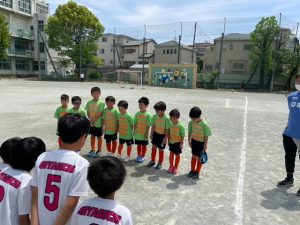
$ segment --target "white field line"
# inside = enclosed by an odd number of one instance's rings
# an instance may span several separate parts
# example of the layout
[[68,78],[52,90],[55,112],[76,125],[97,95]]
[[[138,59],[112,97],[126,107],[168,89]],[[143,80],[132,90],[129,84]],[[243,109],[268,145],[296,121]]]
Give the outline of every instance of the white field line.
[[236,198],[235,209],[235,224],[238,225],[242,225],[243,223],[243,197],[244,181],[245,169],[246,157],[247,137],[247,124],[248,104],[248,99],[246,95],[245,100],[244,114],[243,123],[243,139],[241,152],[240,169],[237,186]]

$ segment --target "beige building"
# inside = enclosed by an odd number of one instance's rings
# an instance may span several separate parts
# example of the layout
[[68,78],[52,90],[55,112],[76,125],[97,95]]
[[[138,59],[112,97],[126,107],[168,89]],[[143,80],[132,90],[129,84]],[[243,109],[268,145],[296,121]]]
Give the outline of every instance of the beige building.
[[[180,46],[180,50],[179,47],[179,43],[175,41],[167,41],[169,42],[162,43],[155,46],[155,58],[154,62],[157,63],[179,64],[191,64],[196,63],[196,52],[191,48],[182,44]],[[178,63],[178,54],[180,54],[179,61]],[[192,55],[194,54],[193,59],[193,63],[192,60]]]
[[[204,59],[204,55],[206,51],[206,49],[207,49],[214,45],[211,43],[206,42],[204,43],[195,43],[194,46],[194,50],[196,53],[196,58],[198,62],[198,60],[202,60]],[[187,46],[193,49],[193,45],[189,45]]]

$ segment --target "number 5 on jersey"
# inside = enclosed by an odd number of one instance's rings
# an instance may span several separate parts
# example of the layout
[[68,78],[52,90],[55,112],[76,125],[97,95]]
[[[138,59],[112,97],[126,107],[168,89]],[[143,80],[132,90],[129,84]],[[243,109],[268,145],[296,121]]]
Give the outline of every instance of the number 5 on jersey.
[[[54,211],[58,209],[59,203],[60,187],[55,184],[57,184],[61,183],[61,176],[59,175],[54,175],[48,174],[47,179],[45,191],[44,202],[45,207],[50,211]],[[52,202],[51,200],[52,198]]]

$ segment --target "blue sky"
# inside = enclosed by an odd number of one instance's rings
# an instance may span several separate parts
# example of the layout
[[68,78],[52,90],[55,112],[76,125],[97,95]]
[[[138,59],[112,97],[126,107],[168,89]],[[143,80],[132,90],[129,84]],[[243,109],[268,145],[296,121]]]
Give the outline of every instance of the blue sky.
[[[169,36],[175,36],[180,32],[178,26],[178,21],[204,21],[198,23],[198,31],[208,36],[212,37],[219,34],[223,26],[224,17],[228,18],[226,27],[228,32],[239,32],[244,33],[253,29],[255,25],[259,20],[261,16],[267,16],[274,15],[279,18],[279,13],[283,13],[282,21],[282,25],[296,31],[296,22],[300,22],[300,5],[299,0],[205,0],[118,0],[76,0],[76,2],[87,6],[99,19],[106,29],[106,32],[112,32],[115,26],[118,33],[127,33],[137,37],[143,36],[143,25],[172,24],[164,26],[148,26],[148,36],[152,33],[158,33],[165,29],[169,29]],[[67,2],[67,0],[49,0],[52,15],[55,11],[56,7],[60,4]],[[193,23],[186,23],[183,28],[189,30],[183,32],[187,34],[186,36],[191,36]],[[237,19],[229,19],[231,18],[239,18]],[[129,27],[129,29],[124,28]]]

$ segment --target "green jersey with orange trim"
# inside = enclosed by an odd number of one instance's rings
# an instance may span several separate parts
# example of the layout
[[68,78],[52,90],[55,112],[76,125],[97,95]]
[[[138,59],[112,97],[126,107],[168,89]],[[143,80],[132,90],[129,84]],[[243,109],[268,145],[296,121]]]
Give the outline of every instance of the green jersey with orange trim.
[[207,122],[203,119],[201,120],[203,121],[197,122],[190,121],[188,127],[188,131],[191,135],[191,137],[195,140],[200,142],[204,142],[205,137],[211,136],[212,135],[211,130]]
[[174,124],[170,119],[167,123],[167,129],[169,129],[169,143],[173,144],[176,143],[181,142],[181,140],[185,135],[185,128],[182,122],[179,121],[177,124]]
[[[86,105],[85,109],[89,115],[91,119],[95,118],[99,113],[103,113],[103,111],[105,107],[105,103],[101,100],[100,99],[96,101],[92,100],[88,101]],[[90,124],[93,126],[99,128],[102,126],[102,116],[99,116],[97,120]]]
[[127,112],[125,114],[121,114],[121,113],[118,114],[119,136],[120,139],[130,140],[133,139],[133,127],[134,121],[132,116]]
[[145,137],[146,128],[151,126],[151,114],[147,111],[145,112],[137,112],[135,115],[134,119],[135,131],[134,136],[136,140],[145,141],[149,140],[148,139],[148,137]]
[[117,109],[115,108],[110,109],[106,108],[103,111],[103,117],[105,129],[105,134],[111,135],[116,133],[117,131],[117,125],[118,115],[119,113]]
[[54,114],[54,118],[59,119],[64,116],[64,115],[68,113],[68,110],[70,110],[70,107],[66,106],[68,107],[65,108],[61,106],[57,108]]
[[86,112],[83,108],[80,107],[78,110],[76,110],[73,108],[69,109],[68,112],[68,113],[75,114],[79,114],[83,116],[87,117]]
[[169,119],[169,116],[165,114],[161,117],[156,114],[154,114],[151,120],[151,125],[155,127],[154,132],[158,133],[159,134],[165,134],[166,132],[166,126]]

